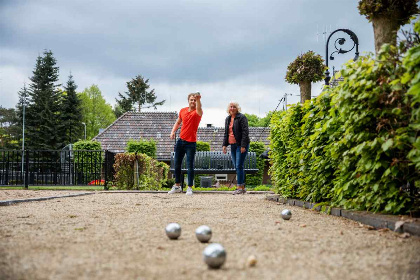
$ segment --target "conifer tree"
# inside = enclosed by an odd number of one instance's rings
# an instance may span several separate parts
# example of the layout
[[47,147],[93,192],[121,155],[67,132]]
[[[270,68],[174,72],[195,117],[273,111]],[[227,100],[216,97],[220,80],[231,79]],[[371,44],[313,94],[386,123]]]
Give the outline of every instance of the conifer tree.
[[28,149],[59,149],[63,147],[62,137],[62,133],[60,125],[60,102],[61,94],[58,88],[59,86],[58,81],[59,69],[56,65],[56,60],[53,56],[53,52],[45,50],[42,56],[38,56],[29,87],[28,93],[29,95],[28,106],[26,112],[26,129],[25,133],[27,136],[25,142]]
[[62,100],[61,121],[62,131],[64,131],[64,135],[63,140],[65,145],[75,142],[82,139],[84,133],[82,124],[81,101],[76,92],[77,86],[74,81],[72,75],[70,74],[67,84],[64,88],[65,89],[65,93]]
[[150,108],[152,107],[156,109],[158,105],[159,106],[164,104],[165,100],[155,102],[157,98],[154,89],[148,90],[151,87],[148,83],[150,79],[146,79],[140,75],[138,75],[130,81],[125,84],[127,84],[128,92],[125,93],[125,95],[119,94],[120,100],[116,99],[117,103],[122,111],[124,114],[124,112],[136,110],[136,106],[138,112],[141,112],[141,109],[146,108]]

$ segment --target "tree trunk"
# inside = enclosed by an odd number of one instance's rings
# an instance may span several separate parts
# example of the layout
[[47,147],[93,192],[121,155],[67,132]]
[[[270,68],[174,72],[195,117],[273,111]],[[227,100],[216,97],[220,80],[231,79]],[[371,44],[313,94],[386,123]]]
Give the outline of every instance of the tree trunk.
[[311,82],[309,81],[303,81],[299,83],[300,91],[300,102],[303,104],[306,100],[310,100],[311,98]]
[[373,27],[374,31],[375,47],[375,51],[377,55],[382,45],[387,43],[396,46],[397,40],[397,33],[400,27],[396,20],[391,17],[387,17],[377,17],[372,19]]

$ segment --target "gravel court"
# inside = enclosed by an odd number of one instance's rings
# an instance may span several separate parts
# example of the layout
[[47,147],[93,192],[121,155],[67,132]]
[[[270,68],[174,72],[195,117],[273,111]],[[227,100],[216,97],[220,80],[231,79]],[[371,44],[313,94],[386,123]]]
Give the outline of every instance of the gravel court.
[[[131,193],[124,194],[98,193],[93,195],[18,204],[0,208],[0,279],[420,279],[420,237],[404,238],[399,234],[368,229],[356,222],[297,207],[282,205],[266,200],[264,195],[195,194],[190,197],[183,194],[172,195]],[[210,226],[214,232],[211,241],[221,243],[227,251],[227,261],[221,270],[209,270],[202,260],[202,252],[207,245],[198,242],[194,233],[195,229],[202,224]],[[182,228],[181,238],[174,241],[167,238],[163,229],[169,222],[178,222]],[[291,221],[282,221],[280,211],[287,207],[293,212]],[[245,262],[250,255],[255,255],[258,261],[256,267],[248,267]]]

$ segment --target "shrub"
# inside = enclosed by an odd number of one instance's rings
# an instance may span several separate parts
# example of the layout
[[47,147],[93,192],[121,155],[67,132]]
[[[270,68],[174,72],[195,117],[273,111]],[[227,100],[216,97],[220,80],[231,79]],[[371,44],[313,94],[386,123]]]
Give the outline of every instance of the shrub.
[[145,154],[123,153],[115,155],[115,159],[114,170],[115,168],[114,185],[119,189],[129,189],[156,190],[160,189],[165,182],[166,182],[169,169],[168,165],[162,162],[157,161]]
[[250,142],[250,146],[249,151],[251,152],[255,152],[257,157],[257,168],[260,170],[255,174],[250,174],[246,175],[246,184],[249,185],[260,185],[262,184],[264,168],[264,159],[260,158],[259,155],[261,155],[266,149],[266,148],[263,142]]
[[126,149],[128,153],[138,153],[145,154],[153,158],[156,158],[156,152],[157,148],[156,147],[156,143],[153,139],[147,140],[139,139],[141,140],[132,140],[132,139],[127,142],[127,146]]
[[102,165],[104,161],[104,153],[102,152],[101,143],[96,141],[88,140],[82,140],[73,144],[73,154],[75,166],[75,170],[77,174],[77,180],[79,184],[91,182],[91,181],[101,179]]
[[[341,73],[344,80],[336,88],[328,88],[318,97],[307,103],[294,105],[287,111],[274,114],[271,124],[270,144],[271,148],[270,157],[272,164],[270,171],[277,192],[285,197],[298,198],[313,202],[328,202],[336,206],[352,209],[399,214],[417,210],[420,200],[415,186],[420,187],[420,141],[417,136],[419,132],[420,100],[420,79],[418,74],[420,67],[420,49],[418,45],[411,48],[406,54],[400,53],[395,46],[385,45],[375,61],[371,56],[361,57],[358,61],[347,64]],[[420,29],[420,23],[416,23],[416,30]]]

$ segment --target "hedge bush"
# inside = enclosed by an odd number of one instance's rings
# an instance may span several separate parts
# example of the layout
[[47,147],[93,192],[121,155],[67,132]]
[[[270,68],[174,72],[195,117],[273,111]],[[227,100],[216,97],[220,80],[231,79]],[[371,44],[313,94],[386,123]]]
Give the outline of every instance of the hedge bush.
[[[159,190],[166,182],[169,170],[169,166],[167,164],[158,161],[145,154],[125,153],[120,153],[115,155],[115,162],[114,166],[115,172],[113,185],[119,189],[130,189],[153,190]],[[135,162],[138,161],[138,185],[135,185],[134,179],[135,171]]]
[[142,139],[138,140],[134,140],[130,139],[127,143],[126,150],[129,153],[138,153],[145,154],[153,158],[156,158],[156,153],[157,149],[156,147],[156,143],[153,139],[147,140]]
[[[347,65],[341,72],[344,81],[334,88],[328,88],[318,97],[303,104],[294,105],[287,111],[274,114],[271,124],[271,148],[270,157],[273,165],[270,170],[277,192],[286,197],[297,198],[313,202],[325,202],[348,209],[366,210],[389,213],[402,214],[418,210],[419,204],[418,191],[413,186],[420,187],[420,142],[418,135],[420,128],[420,83],[420,49],[418,45],[403,53],[393,46],[385,45],[376,60],[369,55]],[[420,27],[418,22],[415,30],[419,32]],[[407,191],[409,185],[412,192]]]
[[251,152],[255,152],[257,157],[257,168],[260,170],[255,174],[247,174],[246,177],[246,184],[249,185],[260,185],[262,184],[264,168],[264,159],[260,158],[259,155],[261,155],[266,149],[266,148],[263,142],[250,142],[250,146],[249,151]]
[[75,170],[78,175],[78,180],[87,181],[89,182],[95,180],[101,179],[102,165],[104,161],[104,152],[93,152],[96,151],[102,151],[101,143],[96,141],[88,140],[82,140],[73,144],[74,153],[73,153],[75,165]]

